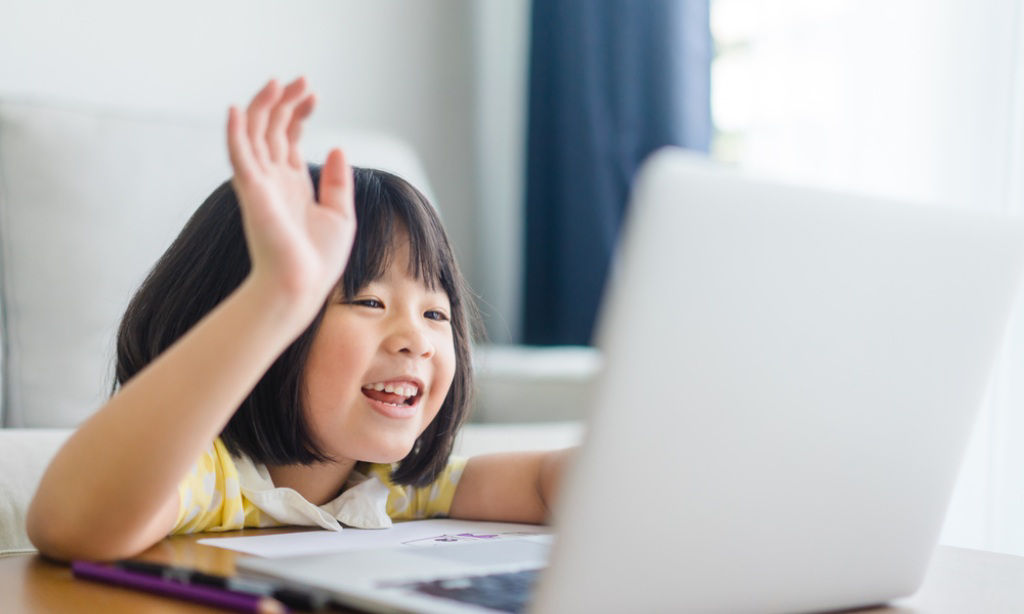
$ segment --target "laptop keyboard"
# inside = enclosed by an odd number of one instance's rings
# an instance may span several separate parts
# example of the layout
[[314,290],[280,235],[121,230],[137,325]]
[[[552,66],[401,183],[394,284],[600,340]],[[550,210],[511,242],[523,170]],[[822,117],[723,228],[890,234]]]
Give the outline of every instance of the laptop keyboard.
[[414,583],[404,587],[433,596],[450,599],[504,612],[519,613],[524,611],[541,570],[534,569],[517,572],[502,573]]

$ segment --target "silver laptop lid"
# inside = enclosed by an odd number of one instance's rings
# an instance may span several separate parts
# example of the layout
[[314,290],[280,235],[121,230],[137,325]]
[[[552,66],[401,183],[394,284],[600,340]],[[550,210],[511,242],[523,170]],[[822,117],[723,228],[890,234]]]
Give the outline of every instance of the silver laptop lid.
[[764,182],[697,162],[679,151],[663,150],[649,160],[637,181],[615,275],[601,316],[599,339],[605,354],[605,373],[595,392],[590,429],[557,511],[558,538],[548,574],[542,578],[536,610],[548,612],[645,611],[801,611],[876,603],[914,592],[936,541],[966,441],[1002,339],[1021,270],[1024,233],[1018,221]]

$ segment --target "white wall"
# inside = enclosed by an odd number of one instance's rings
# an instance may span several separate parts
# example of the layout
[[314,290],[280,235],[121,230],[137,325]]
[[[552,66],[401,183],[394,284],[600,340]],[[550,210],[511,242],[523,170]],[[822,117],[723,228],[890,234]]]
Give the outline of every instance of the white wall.
[[309,128],[380,130],[408,140],[421,156],[458,255],[472,283],[477,280],[474,196],[472,19],[469,0],[292,0],[285,2],[266,0],[185,0],[161,4],[116,0],[0,0],[0,98],[54,101],[220,117],[231,103],[244,103],[271,75],[285,80],[299,74],[307,74],[322,102]]

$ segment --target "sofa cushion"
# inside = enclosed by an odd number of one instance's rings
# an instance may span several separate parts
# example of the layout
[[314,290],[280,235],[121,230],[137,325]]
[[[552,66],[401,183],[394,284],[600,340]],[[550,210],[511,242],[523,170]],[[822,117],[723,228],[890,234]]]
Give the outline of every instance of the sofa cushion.
[[[163,117],[124,112],[5,102],[0,104],[0,295],[5,353],[0,364],[3,371],[3,425],[10,427],[55,427],[76,425],[105,401],[112,382],[116,326],[133,292],[194,210],[219,183],[230,177],[221,119]],[[306,136],[304,151],[310,160],[322,160],[329,146],[343,145],[353,163],[387,169],[402,175],[430,195],[422,166],[411,148],[397,139],[371,134],[320,131]]]
[[6,426],[73,426],[102,404],[112,381],[113,333],[131,294],[198,204],[229,174],[219,130],[200,123],[5,103],[0,106],[0,241],[3,251],[2,270],[6,344],[4,409]]

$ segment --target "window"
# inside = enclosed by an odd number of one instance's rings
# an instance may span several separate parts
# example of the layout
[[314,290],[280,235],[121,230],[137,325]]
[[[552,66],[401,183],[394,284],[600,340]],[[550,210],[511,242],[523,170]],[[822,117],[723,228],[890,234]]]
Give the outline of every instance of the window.
[[[717,50],[712,67],[713,156],[746,169],[788,180],[912,200],[1024,214],[1024,50],[1021,0],[940,0],[711,0],[711,28]],[[1024,302],[1014,320],[987,404],[982,408],[942,536],[943,543],[1024,554]]]

